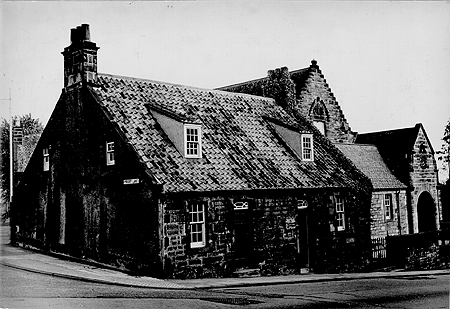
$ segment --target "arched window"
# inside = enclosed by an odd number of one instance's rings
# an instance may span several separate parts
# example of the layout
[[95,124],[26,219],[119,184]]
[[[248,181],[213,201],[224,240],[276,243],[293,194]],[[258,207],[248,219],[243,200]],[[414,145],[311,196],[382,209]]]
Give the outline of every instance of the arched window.
[[324,135],[325,135],[325,125],[326,121],[328,118],[328,112],[322,100],[321,101],[319,97],[317,97],[315,101],[313,103],[311,107],[310,112],[309,114],[313,123],[320,132]]
[[422,142],[419,146],[419,164],[422,169],[425,169],[429,167],[428,162],[428,155],[427,153],[425,144]]

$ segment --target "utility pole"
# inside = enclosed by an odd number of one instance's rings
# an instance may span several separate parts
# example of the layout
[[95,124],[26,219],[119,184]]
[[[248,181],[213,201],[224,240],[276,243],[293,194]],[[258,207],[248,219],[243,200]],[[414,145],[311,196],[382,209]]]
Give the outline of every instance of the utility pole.
[[15,228],[11,223],[11,208],[13,196],[13,186],[14,188],[13,179],[14,170],[13,161],[13,137],[12,110],[11,87],[10,89],[9,87],[9,98],[7,99],[0,99],[0,101],[9,101],[9,154],[10,166],[9,170],[10,174],[10,184],[9,201],[7,211],[10,219],[11,231],[11,240],[13,240],[13,230],[15,235]]

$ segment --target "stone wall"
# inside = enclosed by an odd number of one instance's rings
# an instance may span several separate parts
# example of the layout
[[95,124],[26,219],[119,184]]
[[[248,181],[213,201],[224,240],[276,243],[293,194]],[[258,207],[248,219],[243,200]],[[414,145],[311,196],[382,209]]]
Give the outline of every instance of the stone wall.
[[[159,193],[159,188],[154,186],[127,143],[123,140],[92,98],[82,91],[81,87],[73,87],[64,91],[51,117],[27,166],[27,171],[23,176],[14,196],[14,225],[19,226],[18,241],[24,244],[35,246],[48,251],[59,252],[80,258],[91,259],[123,269],[138,273],[159,276],[160,262],[160,244],[158,238],[158,210],[154,195]],[[115,164],[108,166],[106,162],[105,153],[106,142],[115,142]],[[49,148],[50,160],[50,167],[48,171],[43,170],[43,148]],[[124,184],[126,179],[137,179],[135,184]]]
[[[346,230],[337,231],[334,209],[331,197],[334,192],[318,191],[313,194],[306,194],[298,190],[284,195],[276,194],[255,196],[243,195],[188,196],[166,197],[162,202],[164,217],[163,234],[164,242],[163,251],[165,276],[179,278],[215,277],[227,276],[240,267],[260,268],[262,273],[268,275],[298,273],[301,267],[309,267],[318,272],[339,272],[365,269],[371,253],[369,221],[369,205],[362,204],[361,200],[353,196],[346,196]],[[206,245],[200,248],[190,248],[190,241],[187,204],[192,200],[207,202],[206,229]],[[237,201],[246,201],[250,209],[237,212],[232,204]],[[240,232],[238,222],[242,219],[242,211],[247,212],[248,221]],[[301,260],[298,251],[298,238],[302,252],[308,251],[309,261]],[[309,207],[304,210],[297,210],[300,201],[307,201]],[[246,254],[242,255],[242,237],[247,237],[244,243]],[[243,236],[242,231],[249,233]]]
[[[371,237],[385,237],[389,235],[399,235],[408,233],[408,223],[407,212],[406,193],[405,189],[400,191],[374,191],[372,194],[371,221]],[[384,194],[391,194],[392,198],[393,216],[392,218],[386,220],[384,204]],[[401,227],[399,230],[399,218]]]
[[195,199],[197,201],[204,201],[208,202],[206,210],[206,243],[205,247],[199,248],[190,248],[187,206],[187,200],[179,199],[167,199],[163,201],[164,220],[163,229],[164,245],[163,249],[164,261],[164,265],[166,276],[178,278],[217,277],[225,276],[229,274],[229,267],[227,263],[226,255],[230,253],[230,247],[232,242],[231,221],[224,218],[230,215],[230,201],[222,197],[209,198],[207,197],[200,197]]
[[405,268],[408,270],[419,270],[442,269],[450,269],[450,244],[442,245],[436,245],[434,244],[429,247],[423,248],[413,248],[409,250],[406,260]]

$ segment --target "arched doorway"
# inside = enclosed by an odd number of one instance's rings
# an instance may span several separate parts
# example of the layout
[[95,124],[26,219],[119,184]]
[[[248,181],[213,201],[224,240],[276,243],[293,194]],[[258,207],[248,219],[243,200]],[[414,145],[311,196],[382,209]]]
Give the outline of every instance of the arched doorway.
[[418,226],[419,232],[423,232],[432,231],[436,230],[435,209],[435,204],[433,199],[429,192],[424,191],[420,195],[418,201],[417,209],[418,213]]

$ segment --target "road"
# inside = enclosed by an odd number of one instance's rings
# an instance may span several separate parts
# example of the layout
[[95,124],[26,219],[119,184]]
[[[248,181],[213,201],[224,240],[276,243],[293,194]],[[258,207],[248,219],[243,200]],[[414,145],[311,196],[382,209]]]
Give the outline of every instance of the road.
[[29,272],[0,265],[0,308],[119,308],[236,308],[240,307],[255,308],[399,308],[449,308],[449,275],[412,277],[384,279],[372,279],[315,283],[287,284],[279,285],[208,290],[185,291],[125,287],[112,285],[89,283]]
[[450,308],[450,274],[440,276],[425,276],[394,278],[372,279],[295,284],[240,288],[221,290],[241,295],[254,296],[272,297],[278,301],[273,304],[274,308],[378,308],[398,308],[413,309],[424,308],[429,309]]

